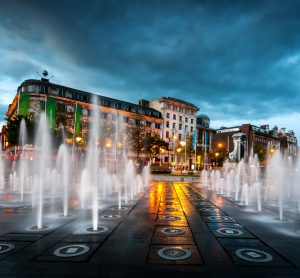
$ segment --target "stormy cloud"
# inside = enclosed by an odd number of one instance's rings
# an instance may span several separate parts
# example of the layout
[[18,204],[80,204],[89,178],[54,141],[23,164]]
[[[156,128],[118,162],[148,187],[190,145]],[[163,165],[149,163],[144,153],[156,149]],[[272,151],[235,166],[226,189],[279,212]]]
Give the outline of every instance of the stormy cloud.
[[126,1],[13,1],[1,1],[0,18],[0,58],[2,66],[0,70],[0,88],[5,94],[0,100],[5,104],[10,102],[16,91],[9,91],[14,82],[16,88],[23,79],[37,78],[36,72],[45,68],[55,75],[54,82],[130,101],[136,101],[140,98],[152,99],[161,96],[171,96],[184,99],[200,107],[201,112],[208,114],[215,121],[229,123],[235,119],[256,123],[270,119],[280,114],[290,120],[289,115],[298,113],[300,104],[299,78],[300,68],[300,16],[300,1],[278,1]]

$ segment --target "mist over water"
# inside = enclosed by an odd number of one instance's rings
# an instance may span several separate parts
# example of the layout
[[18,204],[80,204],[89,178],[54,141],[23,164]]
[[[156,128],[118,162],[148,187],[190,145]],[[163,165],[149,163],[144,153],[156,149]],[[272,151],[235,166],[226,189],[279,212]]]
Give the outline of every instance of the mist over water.
[[70,146],[63,141],[56,151],[51,140],[47,118],[44,113],[40,114],[37,130],[33,144],[28,144],[28,139],[25,121],[21,122],[19,139],[20,151],[19,159],[12,161],[5,160],[2,154],[0,161],[0,208],[30,208],[34,210],[36,217],[32,221],[32,230],[41,230],[48,227],[44,220],[49,214],[49,207],[54,211],[58,211],[57,217],[71,217],[70,210],[76,209],[91,211],[90,227],[97,232],[99,225],[99,210],[106,206],[113,205],[119,210],[140,195],[149,185],[150,168],[146,165],[141,173],[137,173],[133,161],[127,159],[125,145],[120,143],[121,137],[118,129],[123,118],[117,118],[115,135],[111,142],[111,149],[107,151],[100,147],[99,141],[101,136],[100,120],[100,112],[96,104],[92,112],[93,119],[89,130],[87,151],[79,153],[74,144]]

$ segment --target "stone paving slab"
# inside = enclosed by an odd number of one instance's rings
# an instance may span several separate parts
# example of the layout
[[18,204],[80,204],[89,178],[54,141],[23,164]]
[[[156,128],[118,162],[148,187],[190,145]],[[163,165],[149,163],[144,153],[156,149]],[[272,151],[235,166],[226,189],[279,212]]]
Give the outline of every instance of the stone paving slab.
[[209,223],[208,225],[210,229],[216,237],[225,238],[256,238],[239,224],[225,223]]
[[249,266],[278,267],[292,267],[292,265],[282,257],[276,253],[270,248],[266,246],[258,240],[252,239],[254,240],[248,239],[219,239],[220,243],[226,250],[229,254],[235,264],[245,266],[245,265]]
[[[71,243],[67,242],[69,243],[60,243],[56,244],[46,251],[35,258],[36,261],[42,261],[63,262],[83,262],[88,260],[89,258],[100,245],[99,244],[91,243],[83,243],[85,244],[75,242]],[[69,257],[59,257],[55,255],[54,254],[55,251],[61,248],[65,247],[65,248],[69,247],[69,249],[76,248],[76,246],[86,246],[89,248],[87,252],[79,256]],[[68,253],[71,254],[73,253]]]
[[[32,243],[28,242],[12,241],[0,241],[0,261],[3,260],[13,254],[19,251]],[[7,244],[12,246],[12,248],[11,250],[7,249],[8,250],[7,253],[3,245],[5,245]]]
[[203,218],[205,222],[210,223],[235,223],[235,220],[232,218],[228,216],[216,215],[213,215],[209,216],[204,216]]
[[0,241],[6,241],[4,240],[12,241],[10,240],[19,241],[26,241],[33,242],[38,240],[45,236],[44,234],[32,233],[8,233],[0,237]]
[[167,229],[171,229],[173,228],[181,230],[183,232],[184,232],[183,234],[175,236],[175,235],[172,237],[192,237],[192,234],[189,228],[187,227],[167,227],[169,226],[165,227],[156,226],[155,229],[154,233],[154,237],[170,237],[170,235],[166,234],[163,233],[163,230]]

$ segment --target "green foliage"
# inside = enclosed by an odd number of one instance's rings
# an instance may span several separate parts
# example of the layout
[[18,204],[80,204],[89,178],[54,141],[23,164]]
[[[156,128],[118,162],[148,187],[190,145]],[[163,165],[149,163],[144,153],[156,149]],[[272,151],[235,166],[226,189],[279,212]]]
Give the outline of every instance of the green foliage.
[[261,162],[265,161],[267,154],[267,150],[261,145],[257,143],[255,143],[253,148],[254,154],[257,154],[257,156],[260,162]]
[[159,156],[162,150],[168,150],[169,144],[166,142],[160,139],[159,135],[155,133],[152,136],[151,134],[146,137],[144,141],[144,150],[146,155],[151,158]]
[[127,130],[127,143],[128,147],[134,151],[137,155],[137,158],[139,158],[141,153],[144,149],[144,142],[147,135],[148,128],[147,130],[147,128],[141,121],[137,120],[128,125]]
[[37,118],[33,114],[29,114],[25,116],[21,115],[15,115],[14,117],[6,119],[7,123],[7,137],[9,144],[10,145],[14,146],[19,144],[19,141],[20,127],[22,119],[24,118],[27,131],[27,142],[24,142],[28,144],[33,144],[34,140],[35,132],[37,124]]

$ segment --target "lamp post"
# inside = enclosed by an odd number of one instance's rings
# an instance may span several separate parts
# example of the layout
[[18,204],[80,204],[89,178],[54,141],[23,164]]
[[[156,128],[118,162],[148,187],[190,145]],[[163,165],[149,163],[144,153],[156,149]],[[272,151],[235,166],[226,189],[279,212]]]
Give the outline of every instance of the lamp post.
[[160,147],[160,167],[162,164],[162,155],[165,151],[165,149]]
[[[176,150],[178,154],[178,156],[181,152],[182,148],[177,148]],[[180,160],[181,164],[181,168],[180,166],[181,170],[181,175],[182,173],[182,156]],[[177,163],[176,162],[176,164],[177,164]]]
[[176,160],[175,148],[175,144],[177,137],[175,134],[173,137],[173,164],[172,162],[173,166],[172,172],[173,171],[174,173],[175,169],[175,164],[178,164],[174,161]]
[[219,156],[219,153],[217,151],[215,154],[215,165],[217,169],[217,160]]
[[180,144],[182,148],[185,147],[185,154],[184,165],[186,165],[186,142],[184,141],[180,141]]

